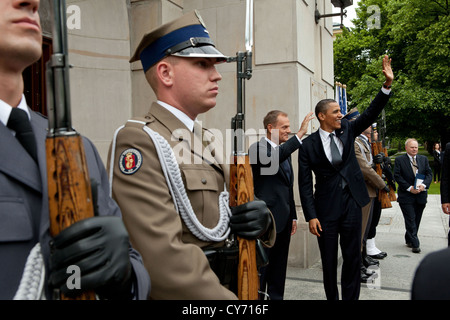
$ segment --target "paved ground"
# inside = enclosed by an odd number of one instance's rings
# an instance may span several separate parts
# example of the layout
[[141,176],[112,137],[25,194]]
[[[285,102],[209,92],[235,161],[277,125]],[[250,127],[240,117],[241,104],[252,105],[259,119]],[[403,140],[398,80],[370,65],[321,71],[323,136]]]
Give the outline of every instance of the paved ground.
[[[421,243],[421,254],[412,253],[410,248],[406,247],[404,239],[405,226],[402,214],[397,202],[392,202],[393,208],[383,209],[379,225],[377,229],[376,244],[379,249],[388,253],[387,257],[380,261],[380,266],[377,271],[378,275],[377,279],[372,283],[361,285],[360,300],[409,300],[411,285],[415,270],[422,259],[429,253],[447,247],[447,237],[449,221],[449,217],[441,212],[440,195],[429,195],[427,205],[424,212],[418,235]],[[285,300],[325,300],[325,294],[323,289],[321,263],[320,262],[308,269],[288,267],[285,294]]]

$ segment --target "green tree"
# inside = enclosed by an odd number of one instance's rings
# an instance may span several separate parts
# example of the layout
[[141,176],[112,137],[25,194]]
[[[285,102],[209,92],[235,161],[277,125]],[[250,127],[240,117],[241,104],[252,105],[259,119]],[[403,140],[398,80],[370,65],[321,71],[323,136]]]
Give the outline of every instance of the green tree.
[[383,54],[391,56],[395,77],[393,88],[393,95],[386,110],[386,123],[388,137],[402,139],[413,136],[423,141],[433,142],[440,141],[444,143],[450,141],[450,91],[449,87],[450,77],[450,8],[447,0],[360,0],[356,19],[352,21],[355,27],[338,35],[334,45],[335,80],[347,84],[347,95],[352,107],[357,107],[361,113],[366,108],[379,89],[384,77],[379,72]]

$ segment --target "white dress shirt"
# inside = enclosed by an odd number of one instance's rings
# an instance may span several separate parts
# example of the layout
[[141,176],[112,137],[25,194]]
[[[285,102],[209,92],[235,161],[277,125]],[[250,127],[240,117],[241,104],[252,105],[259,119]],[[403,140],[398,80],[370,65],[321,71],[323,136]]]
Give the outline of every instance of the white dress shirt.
[[[319,128],[319,133],[321,138],[325,153],[331,164],[332,162],[332,158],[330,144],[330,138],[329,136],[331,133]],[[342,157],[343,151],[343,143],[336,135],[334,131],[334,136],[333,138],[336,144],[341,155]]]
[[[8,122],[10,114],[11,114],[12,106],[11,106],[2,100],[0,98],[0,120],[6,127]],[[22,93],[22,98],[17,108],[24,110],[27,114],[29,119],[31,120],[30,115],[26,101],[25,97]]]

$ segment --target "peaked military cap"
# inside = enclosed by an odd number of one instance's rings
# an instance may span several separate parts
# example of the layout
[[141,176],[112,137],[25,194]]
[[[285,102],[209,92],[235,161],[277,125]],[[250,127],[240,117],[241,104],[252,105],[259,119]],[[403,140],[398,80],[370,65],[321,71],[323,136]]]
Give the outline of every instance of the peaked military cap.
[[145,72],[152,66],[165,57],[171,55],[183,57],[196,57],[217,58],[220,62],[224,61],[228,58],[217,50],[212,40],[210,39],[209,34],[201,17],[197,10],[195,10],[157,28],[144,35],[133,56],[131,57],[130,62],[141,60]]
[[358,108],[353,108],[342,118],[344,118],[350,121],[355,120],[356,118],[360,116],[360,114],[358,110],[356,109]]

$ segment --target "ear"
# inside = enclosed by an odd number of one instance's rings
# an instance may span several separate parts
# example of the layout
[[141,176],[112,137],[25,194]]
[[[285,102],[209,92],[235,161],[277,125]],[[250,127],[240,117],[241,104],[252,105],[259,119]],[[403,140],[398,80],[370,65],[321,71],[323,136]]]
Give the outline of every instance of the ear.
[[267,127],[267,132],[271,134],[271,133],[273,129],[273,125],[272,124],[268,124]]
[[325,118],[325,114],[321,112],[320,113],[319,111],[318,116],[319,121],[323,121]]
[[162,60],[157,64],[156,68],[156,72],[157,76],[162,84],[169,87],[173,85],[173,65],[164,60]]

